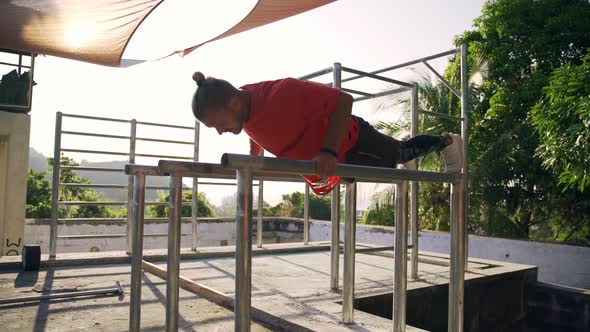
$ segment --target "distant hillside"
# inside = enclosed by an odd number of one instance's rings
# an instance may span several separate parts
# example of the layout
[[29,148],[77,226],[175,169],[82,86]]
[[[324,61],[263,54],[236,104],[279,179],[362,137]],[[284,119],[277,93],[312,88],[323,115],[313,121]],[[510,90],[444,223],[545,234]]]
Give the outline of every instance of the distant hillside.
[[[89,179],[91,183],[98,184],[105,184],[126,185],[129,177],[122,172],[79,171],[75,171],[79,175]],[[49,166],[47,163],[47,157],[30,147],[29,156],[29,168],[31,168],[36,172],[47,172]],[[115,168],[123,170],[126,163],[125,161],[93,162],[83,161],[78,161],[81,166],[90,167],[94,167]],[[127,199],[127,189],[103,189],[101,190],[93,189],[100,193],[102,192],[108,200],[113,200],[118,201]],[[148,177],[147,185],[152,186],[169,186],[169,177]],[[150,190],[146,192],[146,200],[155,200],[157,196],[156,190]],[[52,177],[49,172],[46,177],[50,182]]]

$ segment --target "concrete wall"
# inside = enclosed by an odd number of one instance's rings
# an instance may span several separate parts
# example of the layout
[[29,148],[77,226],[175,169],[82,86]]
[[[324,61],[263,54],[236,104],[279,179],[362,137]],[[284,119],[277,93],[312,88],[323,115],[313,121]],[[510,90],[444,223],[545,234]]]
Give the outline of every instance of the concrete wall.
[[[469,235],[469,257],[479,258],[532,265],[538,266],[539,281],[586,289],[590,289],[590,247],[577,246],[569,245],[485,237]],[[393,227],[379,227],[363,225],[357,225],[356,242],[389,246],[393,245],[395,236]],[[419,233],[419,250],[448,254],[450,246],[449,233],[424,231]],[[310,227],[310,241],[329,241],[331,232],[331,224],[315,220]],[[340,232],[342,240],[344,226],[340,224]],[[409,245],[412,240],[408,240]]]
[[[114,221],[109,223],[99,222],[59,222],[58,227],[58,236],[75,236],[75,237],[58,239],[56,253],[118,251],[126,250],[125,242],[126,222]],[[198,235],[197,247],[205,247],[235,245],[236,237],[235,218],[204,218],[199,220],[197,231]],[[263,243],[273,243],[303,241],[303,226],[301,220],[293,218],[265,218],[263,225]],[[40,244],[42,253],[48,253],[49,245],[49,220],[33,220],[29,219],[26,221],[25,234],[26,244]],[[167,249],[167,241],[168,225],[166,221],[148,222],[144,225],[144,249]],[[190,248],[192,244],[191,230],[193,225],[189,222],[183,222],[181,228],[181,248]],[[253,243],[256,243],[256,224],[254,221],[253,230]],[[98,235],[101,237],[84,238],[79,235]],[[159,234],[159,236],[150,236],[150,234]]]
[[26,182],[28,166],[30,123],[30,116],[23,114],[17,114],[0,111],[0,256],[7,255],[21,255],[22,251],[25,219],[26,193]]

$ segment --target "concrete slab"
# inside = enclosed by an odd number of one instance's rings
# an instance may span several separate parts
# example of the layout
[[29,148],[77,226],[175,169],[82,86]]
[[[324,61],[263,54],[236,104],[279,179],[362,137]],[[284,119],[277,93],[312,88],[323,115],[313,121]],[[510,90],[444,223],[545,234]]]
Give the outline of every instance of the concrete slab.
[[[330,252],[312,252],[253,256],[252,277],[252,306],[299,326],[298,330],[331,331],[391,331],[392,324],[391,320],[355,310],[355,324],[345,325],[341,323],[341,293],[330,291]],[[30,331],[34,330],[63,331],[84,329],[110,331],[122,331],[128,329],[129,298],[127,293],[121,300],[116,297],[96,297],[87,299],[47,301],[36,303],[0,306],[0,325],[9,330]],[[5,271],[0,272],[0,292],[2,298],[31,295],[33,287],[50,289],[54,292],[69,289],[87,289],[112,287],[117,279],[128,291],[130,266],[126,265],[81,266],[71,267],[57,267],[45,269],[37,274],[29,272]],[[356,253],[356,272],[355,297],[364,297],[393,292],[393,253],[385,251],[378,253]],[[195,295],[181,290],[179,326],[181,330],[216,331],[233,331],[233,312],[218,307]],[[235,281],[235,262],[233,258],[221,257],[182,260],[180,275],[233,296]],[[163,330],[165,318],[165,282],[146,272],[143,278],[142,330]],[[421,252],[419,280],[408,279],[408,289],[425,288],[448,283],[449,269],[447,256]],[[490,278],[505,273],[530,269],[535,267],[473,259],[466,280]],[[265,332],[266,328],[254,323],[252,330]],[[406,331],[423,331],[409,326]],[[339,275],[342,286],[342,261]],[[165,262],[159,265],[165,268]]]

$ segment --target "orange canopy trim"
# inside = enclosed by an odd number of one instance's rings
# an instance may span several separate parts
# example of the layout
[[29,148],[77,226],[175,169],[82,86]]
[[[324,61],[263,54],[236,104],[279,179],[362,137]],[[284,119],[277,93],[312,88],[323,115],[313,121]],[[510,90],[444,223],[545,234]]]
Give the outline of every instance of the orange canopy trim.
[[[123,53],[134,33],[145,19],[164,0],[96,0],[90,1],[68,0],[9,0],[0,2],[0,48],[50,55],[108,66],[120,66]],[[259,0],[248,14],[239,22],[222,34],[207,41],[172,54],[186,55],[204,44],[299,14],[335,1],[336,0]],[[164,54],[172,50],[161,50]]]

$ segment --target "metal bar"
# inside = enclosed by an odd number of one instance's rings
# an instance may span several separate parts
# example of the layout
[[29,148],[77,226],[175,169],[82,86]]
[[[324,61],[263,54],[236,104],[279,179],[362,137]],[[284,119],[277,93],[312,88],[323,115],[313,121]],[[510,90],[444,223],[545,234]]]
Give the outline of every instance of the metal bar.
[[157,142],[162,143],[182,144],[187,145],[193,145],[196,143],[187,141],[172,140],[158,139],[157,139],[142,137],[136,137],[136,140],[141,141]]
[[120,189],[126,189],[127,185],[104,184],[99,184],[71,183],[60,183],[59,185],[61,188],[70,187],[92,188],[101,188]]
[[51,213],[50,236],[50,249],[49,258],[56,258],[57,232],[58,206],[59,198],[60,169],[61,151],[61,138],[62,118],[63,114],[57,111],[56,116],[54,146],[54,154],[52,178],[52,206]]
[[170,177],[170,191],[168,241],[166,293],[166,331],[171,332],[178,331],[179,289],[180,247],[181,219],[182,181],[182,177],[174,175]]
[[[437,58],[454,54],[460,51],[458,48],[455,49],[439,53],[429,56],[414,60],[381,69],[375,71],[369,72],[372,74],[378,74],[389,71],[409,66],[415,64],[420,63],[426,60],[431,60]],[[358,79],[364,77],[361,75],[357,76],[353,76],[342,80],[342,83],[353,80]]]
[[463,208],[460,204],[460,198],[463,194],[462,189],[463,184],[461,180],[460,182],[451,184],[451,212],[450,229],[451,236],[450,251],[450,272],[449,295],[448,324],[448,332],[463,332],[464,276],[465,269],[464,260],[464,244],[462,235],[462,224],[465,219],[459,216],[463,213]]
[[[258,194],[258,209],[257,232],[257,246],[258,248],[262,248],[263,236],[263,181],[259,179]],[[264,150],[261,151],[261,156],[265,155],[264,154]]]
[[92,154],[100,154],[113,155],[128,156],[128,152],[118,152],[106,151],[92,150],[72,149],[62,149],[63,152],[85,153]]
[[338,185],[332,190],[331,197],[331,279],[330,288],[334,291],[338,290],[339,286],[339,251],[340,243],[339,245],[340,231],[340,185]]
[[370,93],[360,91],[341,87],[340,90],[350,93],[355,94],[371,97],[375,96],[374,95]]
[[133,224],[132,233],[131,268],[130,310],[129,330],[136,332],[140,331],[141,301],[141,279],[143,255],[144,216],[145,186],[145,175],[141,174],[131,176],[135,176],[132,202],[131,206],[132,210],[132,214],[131,219]]
[[[207,163],[198,163],[182,161],[166,160],[160,160],[158,164],[158,168],[162,174],[174,172],[176,174],[181,174],[184,176],[192,176],[222,179],[235,179],[236,175],[234,170],[226,168],[219,164]],[[279,172],[275,171],[253,171],[253,179],[260,180],[284,181],[293,182],[302,182],[303,180],[299,174],[287,174],[283,172]]]
[[[198,178],[193,176],[192,181],[192,189],[191,222],[191,231],[192,235],[191,244],[191,250],[197,252],[198,236]],[[194,134],[193,151],[193,159],[196,163],[199,158],[199,146],[200,124],[199,122],[195,120]]]
[[251,303],[251,271],[252,231],[251,227],[252,215],[252,171],[249,169],[237,169],[238,186],[237,191],[236,226],[236,264],[235,295],[235,331],[250,331]]
[[90,221],[102,221],[109,222],[122,221],[126,221],[126,218],[59,218],[58,221],[64,223],[69,222],[76,223]]
[[[411,278],[415,280],[418,279],[418,261],[419,239],[418,234],[419,230],[418,219],[418,195],[419,185],[417,181],[410,181],[411,193],[411,206],[410,210],[412,231],[411,232],[412,236],[411,263]],[[412,88],[411,99],[411,109],[412,113],[411,122],[411,136],[414,137],[418,134],[418,88],[415,83]],[[415,160],[416,168],[418,170],[418,159]]]
[[309,243],[309,196],[310,192],[309,184],[307,183],[305,184],[304,205],[304,245],[308,245]]
[[[126,234],[120,233],[122,234],[102,234],[80,235],[70,235],[58,236],[59,239],[87,239],[110,238],[121,238],[126,237]],[[147,237],[167,237],[169,233],[155,233],[151,234],[145,234],[142,236]],[[181,233],[181,236],[187,236],[191,235],[191,233]],[[146,221],[151,220],[147,218],[143,220]]]
[[403,86],[402,88],[398,88],[384,91],[379,93],[372,94],[371,96],[359,97],[354,99],[355,102],[360,101],[369,100],[367,99],[372,99],[384,96],[391,95],[408,91],[411,89]]
[[370,73],[361,71],[354,69],[346,67],[341,67],[343,71],[349,72],[354,74],[361,75],[366,77],[375,79],[402,86],[409,87],[413,86],[411,85],[413,84],[409,83],[389,78]]
[[93,120],[97,120],[115,122],[128,123],[131,121],[129,120],[120,119],[112,118],[108,118],[92,116],[79,115],[75,114],[67,114],[63,113],[61,114],[65,117],[76,118]]
[[0,65],[2,65],[14,67],[19,67],[28,69],[32,68],[30,66],[26,66],[18,64],[8,63],[4,62],[0,62]]
[[396,212],[394,263],[394,287],[393,310],[393,316],[394,332],[403,332],[406,328],[406,300],[407,278],[407,232],[408,234],[407,219],[408,210],[407,201],[407,182],[396,184],[395,199],[395,214]]
[[423,61],[423,63],[429,70],[435,74],[435,75],[443,85],[445,85],[453,94],[459,98],[461,98],[459,93],[455,88],[451,86],[449,82],[445,80],[443,76],[438,73],[427,61]]
[[342,304],[342,320],[344,324],[354,324],[354,297],[355,275],[355,257],[356,213],[356,183],[346,183],[345,204],[345,225],[344,248],[343,290],[342,293],[343,297]]
[[123,172],[124,170],[125,169],[115,168],[94,167],[74,166],[61,166],[61,169],[68,170],[89,171],[94,171],[115,172]]
[[[339,260],[340,238],[340,185],[338,185],[332,190],[331,197],[331,254],[330,252],[331,262],[330,287],[332,291],[337,291],[339,287]],[[341,63],[333,63],[333,86],[336,88],[341,88]]]
[[142,157],[157,158],[175,159],[188,160],[193,160],[193,157],[176,156],[170,155],[161,155],[145,154],[141,154],[137,153],[136,156]]
[[175,128],[179,129],[194,130],[194,128],[189,126],[184,126],[167,124],[157,123],[147,122],[141,121],[137,121],[137,124],[142,125],[154,126],[159,127]]
[[60,205],[71,206],[73,205],[78,206],[91,206],[122,205],[127,205],[126,201],[113,202],[115,201],[106,202],[100,201],[60,201],[58,202]]
[[0,304],[8,304],[17,303],[55,299],[69,298],[85,296],[100,295],[111,294],[118,295],[122,295],[124,292],[118,280],[115,287],[113,288],[100,289],[84,291],[67,292],[51,294],[36,296],[31,296],[19,298],[5,299],[0,299]]
[[299,80],[306,80],[330,73],[334,69],[331,67],[329,67],[306,75],[299,77]]
[[462,44],[461,47],[461,115],[463,119],[461,130],[461,135],[463,139],[463,172],[464,180],[463,201],[464,229],[465,265],[465,269],[468,270],[468,231],[469,187],[469,170],[468,157],[469,125],[468,118],[469,114],[468,73],[467,44]]
[[[126,242],[126,252],[128,255],[131,253],[132,231],[132,212],[133,206],[134,184],[134,175],[128,175],[127,196],[127,220],[126,235],[127,233]],[[136,126],[137,121],[132,118],[130,128],[130,134],[129,159],[128,157],[129,164],[134,164],[135,162],[136,141],[137,125]],[[143,190],[145,193],[145,182],[143,185]]]
[[444,118],[452,120],[462,121],[463,119],[463,117],[459,117],[447,114],[429,111],[421,110],[418,111],[420,112],[429,115],[437,117]]
[[101,134],[84,132],[68,131],[62,131],[62,134],[73,135],[83,136],[100,137],[105,138],[124,139],[128,139],[131,137],[119,135]]
[[[445,173],[405,170],[375,167],[343,164],[338,164],[335,176],[350,177],[362,180],[376,180],[393,182],[410,180],[436,182],[454,182],[458,176],[452,173]],[[316,163],[312,161],[296,160],[290,159],[261,157],[226,153],[222,157],[222,166],[234,169],[238,168],[249,167],[254,170],[263,171],[277,171],[285,173],[298,174],[315,174]]]

